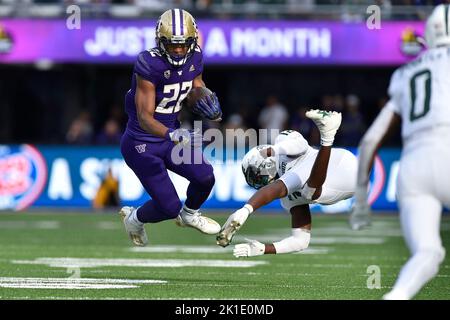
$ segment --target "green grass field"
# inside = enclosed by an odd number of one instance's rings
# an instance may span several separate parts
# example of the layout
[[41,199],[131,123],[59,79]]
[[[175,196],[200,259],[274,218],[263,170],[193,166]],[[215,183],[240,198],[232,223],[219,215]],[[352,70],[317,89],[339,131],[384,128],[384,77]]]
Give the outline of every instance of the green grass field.
[[[238,260],[231,254],[232,246],[224,249],[215,245],[215,238],[200,233],[194,229],[177,227],[172,220],[147,226],[150,243],[146,248],[133,248],[124,230],[118,215],[112,212],[99,214],[75,212],[58,213],[0,213],[0,299],[378,299],[391,288],[400,269],[408,257],[408,252],[403,241],[397,215],[376,216],[371,229],[357,232],[351,231],[347,226],[346,216],[330,215],[314,215],[311,247],[303,253],[260,257]],[[258,213],[250,218],[234,239],[234,243],[238,243],[246,237],[263,241],[279,240],[289,235],[289,217],[285,214],[271,215]],[[448,254],[438,276],[422,290],[416,299],[450,299],[450,259]],[[368,266],[378,266],[380,271],[381,288],[368,289]],[[448,249],[450,242],[450,218],[447,214],[442,221],[442,235],[444,244]],[[225,214],[209,213],[222,224],[226,218]]]

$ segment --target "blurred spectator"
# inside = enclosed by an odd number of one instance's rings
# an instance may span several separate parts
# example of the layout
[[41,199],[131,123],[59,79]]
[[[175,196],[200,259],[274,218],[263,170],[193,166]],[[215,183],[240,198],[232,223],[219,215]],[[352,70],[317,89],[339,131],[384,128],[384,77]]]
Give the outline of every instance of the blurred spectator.
[[34,0],[31,2],[33,2],[37,4],[54,4],[61,3],[64,1],[62,0]]
[[301,133],[305,139],[309,141],[309,140],[311,136],[312,130],[315,126],[313,122],[308,118],[307,118],[305,114],[310,109],[302,106],[295,112],[291,119],[289,129],[295,130]]
[[106,122],[101,132],[97,135],[96,140],[96,144],[119,144],[121,139],[122,132],[121,132],[119,124],[117,120],[113,118],[109,118]]
[[[196,0],[192,1],[189,2],[191,2],[193,11],[196,17],[200,18],[204,18],[209,17],[207,16],[211,14],[211,6],[214,2],[211,0]],[[182,2],[186,1],[180,0],[178,1]]]
[[[244,122],[244,119],[241,114],[237,113],[232,113],[227,119],[224,125],[223,126],[223,130],[225,141],[225,145],[229,148],[234,147],[241,148],[245,147],[246,141],[241,139],[237,139],[237,137],[234,130],[238,130],[241,129],[245,131],[246,129]],[[233,130],[233,135],[227,135],[228,130]]]
[[125,127],[127,122],[128,118],[125,114],[124,110],[122,106],[118,104],[113,104],[109,112],[109,118],[112,119],[116,120],[119,125],[121,129]]
[[[277,130],[284,130],[288,119],[288,112],[285,106],[279,102],[278,98],[274,94],[267,97],[265,108],[264,106],[259,115],[258,120],[259,126],[263,129],[269,129],[270,131]],[[271,134],[269,131],[269,141],[266,143],[272,143]]]
[[224,126],[226,130],[227,129],[246,129],[244,123],[244,121],[243,116],[237,113],[232,113],[228,118]]
[[168,3],[164,1],[156,0],[134,0],[135,4],[141,7],[152,10],[159,11],[163,11],[172,5],[171,4],[170,2]]
[[252,107],[250,103],[246,101],[240,102],[240,106],[239,104],[237,115],[238,114],[242,117],[243,123],[243,127],[248,128],[255,128],[255,130],[258,126],[258,115],[255,115],[255,110],[254,112],[255,107]]
[[[200,11],[204,11],[204,12],[209,10],[210,6],[211,6],[213,1],[211,0],[194,0],[195,8]],[[180,1],[178,2],[182,2],[184,1]]]
[[[334,102],[335,100],[333,96],[329,94],[326,94],[321,97],[321,102],[319,107],[317,108],[331,111],[334,110]],[[317,109],[315,108],[314,108],[312,109]]]
[[342,119],[342,123],[337,135],[337,140],[338,144],[346,146],[357,146],[364,133],[366,128],[364,123],[364,119],[360,111],[359,106],[360,102],[359,98],[355,95],[347,95],[345,102],[345,107]]
[[98,209],[103,209],[109,207],[117,207],[120,205],[119,190],[119,182],[117,178],[113,176],[111,168],[109,168],[103,178],[100,186],[92,202],[93,208]]
[[343,96],[340,94],[336,94],[333,98],[333,104],[331,110],[332,111],[343,112],[345,106],[345,102]]
[[83,145],[92,143],[93,132],[93,128],[91,120],[91,116],[89,112],[83,111],[77,118],[73,120],[66,135],[66,141],[70,144],[76,144]]

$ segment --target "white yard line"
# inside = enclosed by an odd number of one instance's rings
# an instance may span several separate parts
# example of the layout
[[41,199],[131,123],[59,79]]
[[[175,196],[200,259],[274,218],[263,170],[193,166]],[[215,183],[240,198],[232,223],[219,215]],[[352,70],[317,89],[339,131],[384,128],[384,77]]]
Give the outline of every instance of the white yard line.
[[139,288],[141,284],[166,284],[168,281],[158,280],[142,280],[120,279],[105,279],[83,278],[34,278],[12,277],[0,277],[0,288],[17,288],[40,289],[116,289]]
[[115,266],[120,267],[223,267],[227,268],[232,267],[242,268],[251,267],[268,264],[268,261],[245,261],[229,260],[187,259],[106,259],[84,258],[39,258],[32,260],[14,260],[10,261],[15,264],[46,265],[52,267],[71,268],[75,267],[82,268],[105,267],[111,267]]
[[[223,248],[216,246],[193,246],[171,245],[158,245],[160,246],[138,247],[133,247],[128,249],[128,251],[139,253],[187,253],[210,254],[229,254],[233,251],[233,247],[231,244],[229,247]],[[322,247],[310,247],[298,254],[326,254],[333,250],[332,248]]]
[[101,221],[96,224],[97,228],[101,230],[115,230],[122,229],[122,227],[119,223],[115,222],[107,221]]
[[0,220],[0,229],[33,229],[52,230],[61,228],[61,224],[60,222],[55,220],[41,221],[35,221],[15,220]]

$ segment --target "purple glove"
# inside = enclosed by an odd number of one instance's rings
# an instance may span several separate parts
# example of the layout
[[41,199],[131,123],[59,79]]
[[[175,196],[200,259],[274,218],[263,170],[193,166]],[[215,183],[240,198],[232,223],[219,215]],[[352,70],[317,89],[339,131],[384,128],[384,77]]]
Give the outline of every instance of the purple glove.
[[193,107],[193,111],[198,114],[203,116],[208,119],[214,121],[222,121],[222,112],[219,101],[214,91],[212,94],[204,97],[198,100],[197,102]]

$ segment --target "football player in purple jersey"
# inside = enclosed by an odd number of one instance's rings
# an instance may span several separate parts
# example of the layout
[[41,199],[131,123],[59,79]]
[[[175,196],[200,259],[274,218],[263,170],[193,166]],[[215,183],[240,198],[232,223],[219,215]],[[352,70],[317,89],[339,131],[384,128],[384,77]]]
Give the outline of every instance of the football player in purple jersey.
[[[127,232],[135,245],[143,246],[148,243],[144,223],[156,223],[164,220],[175,219],[178,225],[193,227],[206,234],[217,234],[221,226],[215,221],[200,214],[199,209],[208,197],[215,183],[213,168],[202,156],[202,136],[196,131],[181,129],[178,114],[182,107],[182,102],[192,88],[206,86],[202,79],[203,59],[201,50],[197,43],[198,33],[195,21],[191,14],[181,9],[171,9],[161,14],[156,27],[156,47],[140,53],[134,66],[131,88],[126,94],[125,107],[129,118],[126,129],[121,140],[121,152],[127,164],[134,172],[152,199],[137,208],[123,207],[120,212]],[[200,111],[206,119],[220,121],[222,114],[217,96],[213,93],[198,100],[194,109]],[[187,198],[183,206],[168,174],[168,170],[185,177],[190,183],[187,190]],[[180,164],[172,159],[172,149],[179,144],[183,146],[181,153],[189,153],[189,159],[201,159],[201,163],[197,163],[185,161]]]

